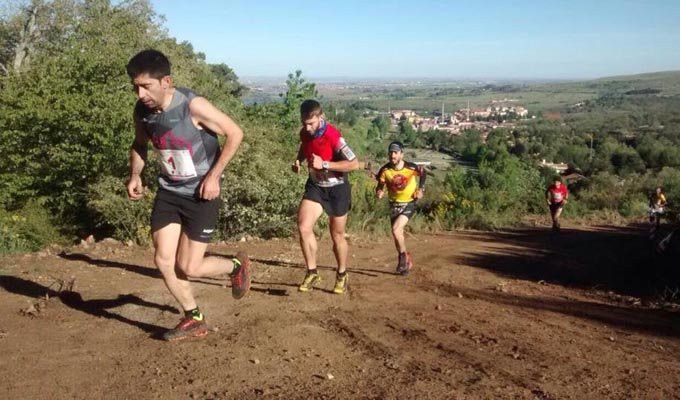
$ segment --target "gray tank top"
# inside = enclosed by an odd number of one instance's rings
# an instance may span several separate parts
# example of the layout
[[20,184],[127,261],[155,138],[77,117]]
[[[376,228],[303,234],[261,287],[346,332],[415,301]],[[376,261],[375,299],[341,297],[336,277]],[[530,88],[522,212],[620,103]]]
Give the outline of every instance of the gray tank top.
[[220,150],[218,139],[215,133],[207,129],[198,129],[193,125],[188,104],[198,95],[189,89],[183,88],[176,88],[171,103],[167,110],[159,113],[153,112],[138,101],[135,108],[135,113],[144,126],[145,131],[157,153],[160,164],[160,172],[158,181],[161,188],[187,197],[196,197],[198,187],[203,177],[213,165]]

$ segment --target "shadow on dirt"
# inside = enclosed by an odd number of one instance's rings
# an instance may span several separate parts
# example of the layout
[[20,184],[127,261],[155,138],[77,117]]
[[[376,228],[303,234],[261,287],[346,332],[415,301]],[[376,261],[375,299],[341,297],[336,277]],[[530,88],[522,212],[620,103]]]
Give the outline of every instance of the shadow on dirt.
[[0,276],[0,287],[9,292],[37,299],[43,298],[47,295],[51,298],[59,298],[62,303],[71,308],[93,316],[116,320],[138,328],[148,333],[154,338],[159,339],[165,328],[139,321],[133,320],[107,310],[130,304],[178,314],[180,314],[176,308],[147,301],[131,294],[121,295],[112,299],[100,299],[84,300],[80,293],[70,290],[55,290],[37,283],[27,280],[12,276]]
[[[93,258],[86,254],[78,253],[70,253],[72,254],[61,253],[58,257],[71,261],[81,261],[95,266],[107,268],[116,268],[135,273],[145,276],[162,279],[162,275],[157,269],[118,262]],[[225,286],[228,279],[225,274],[223,277],[219,278],[206,277],[202,278],[188,278],[191,282],[221,287]],[[281,289],[262,287],[251,287],[251,291],[268,295],[277,296],[288,296],[287,291]],[[227,258],[231,258],[232,256],[215,253],[206,253],[207,256],[214,256]],[[252,259],[252,261],[272,265],[276,262],[267,260]],[[295,264],[291,264],[287,267],[296,268]],[[366,273],[367,275],[376,276]],[[298,267],[302,268],[302,264]]]
[[640,297],[659,296],[661,291],[667,288],[680,287],[680,262],[672,256],[660,256],[655,254],[653,244],[643,230],[637,227],[599,227],[592,231],[571,230],[565,229],[557,235],[547,230],[528,229],[499,232],[459,233],[465,238],[504,244],[500,246],[491,245],[484,252],[466,253],[452,258],[453,262],[494,271],[500,275],[514,278],[553,283],[566,286],[613,291],[626,295]]
[[95,266],[107,268],[116,268],[154,278],[163,278],[160,272],[157,268],[152,268],[112,261],[93,258],[87,254],[77,253],[65,253],[61,252],[58,256],[66,260],[73,261],[81,261]]
[[678,313],[664,310],[643,308],[624,307],[596,302],[573,299],[563,299],[552,297],[524,296],[512,293],[505,293],[493,290],[483,290],[469,289],[462,286],[441,284],[437,285],[438,291],[441,295],[455,297],[460,293],[466,298],[480,300],[495,304],[529,310],[538,310],[558,313],[584,319],[598,321],[608,326],[638,331],[659,336],[680,337],[680,317]]
[[[278,267],[300,269],[304,269],[305,267],[304,263],[300,263],[285,261],[272,259],[258,258],[250,258],[252,262],[256,262],[261,264]],[[358,274],[373,277],[380,276],[377,274],[394,275],[399,275],[393,272],[381,270],[353,267],[349,267],[349,271],[354,274]],[[317,268],[321,270],[330,270],[335,271],[337,267],[333,266],[323,265],[318,265]],[[233,256],[216,253],[207,253],[206,255],[231,258]]]

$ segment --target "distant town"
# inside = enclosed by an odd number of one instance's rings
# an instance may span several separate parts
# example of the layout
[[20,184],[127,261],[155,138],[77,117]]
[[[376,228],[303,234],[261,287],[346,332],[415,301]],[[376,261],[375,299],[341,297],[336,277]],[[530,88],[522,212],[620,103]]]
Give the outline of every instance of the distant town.
[[434,130],[444,131],[456,135],[468,129],[474,129],[482,132],[485,137],[490,130],[498,128],[513,128],[516,121],[529,118],[529,111],[522,106],[511,104],[518,101],[513,99],[504,99],[502,100],[492,100],[488,106],[484,108],[463,108],[448,114],[443,111],[435,111],[431,117],[422,116],[410,109],[388,110],[388,114],[394,127],[403,121],[411,123],[413,129],[423,132]]

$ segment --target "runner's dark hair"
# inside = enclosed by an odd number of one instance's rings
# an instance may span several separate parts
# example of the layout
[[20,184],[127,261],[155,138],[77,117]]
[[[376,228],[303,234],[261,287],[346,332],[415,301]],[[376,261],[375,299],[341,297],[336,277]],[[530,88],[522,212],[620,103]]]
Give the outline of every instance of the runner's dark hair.
[[317,101],[312,99],[304,100],[300,106],[300,110],[301,118],[304,119],[316,116],[323,114],[323,110],[321,104]]
[[157,50],[151,49],[147,49],[138,53],[130,59],[126,67],[127,74],[132,80],[143,74],[148,73],[150,77],[161,80],[160,79],[171,74],[171,65],[168,59],[164,54]]

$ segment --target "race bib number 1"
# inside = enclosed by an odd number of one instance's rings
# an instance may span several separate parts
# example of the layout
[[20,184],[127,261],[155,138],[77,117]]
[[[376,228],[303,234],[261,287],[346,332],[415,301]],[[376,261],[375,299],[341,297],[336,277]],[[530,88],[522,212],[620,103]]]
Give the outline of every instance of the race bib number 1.
[[162,172],[172,180],[179,180],[191,178],[197,176],[196,170],[189,150],[158,150],[160,156],[161,168]]

